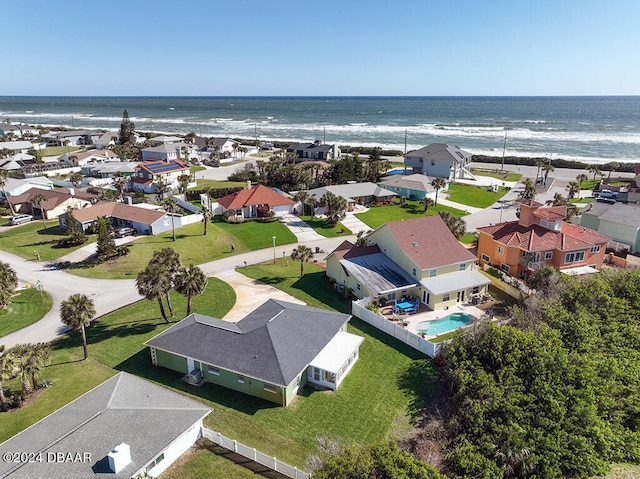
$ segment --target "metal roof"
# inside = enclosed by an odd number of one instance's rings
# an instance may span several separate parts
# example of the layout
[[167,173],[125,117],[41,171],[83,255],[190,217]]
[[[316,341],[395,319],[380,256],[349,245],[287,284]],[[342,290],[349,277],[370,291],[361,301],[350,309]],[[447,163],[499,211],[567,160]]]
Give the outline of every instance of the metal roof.
[[480,287],[491,283],[490,280],[477,270],[467,270],[458,272],[446,274],[424,279],[419,283],[432,294],[437,295],[465,290],[476,286]]
[[418,282],[415,278],[413,278],[394,262],[383,253],[372,254],[341,259],[340,263],[348,273],[352,275],[372,294],[377,296],[381,294],[399,290],[406,289],[417,286]]

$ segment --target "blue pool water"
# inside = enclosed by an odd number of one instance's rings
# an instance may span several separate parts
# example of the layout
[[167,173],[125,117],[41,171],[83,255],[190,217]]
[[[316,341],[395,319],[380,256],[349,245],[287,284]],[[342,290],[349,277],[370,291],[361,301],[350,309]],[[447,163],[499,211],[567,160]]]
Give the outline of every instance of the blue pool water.
[[474,321],[474,317],[466,313],[454,313],[440,319],[429,321],[424,321],[417,324],[416,328],[418,332],[422,332],[430,336],[434,336],[457,329],[458,328],[469,325]]

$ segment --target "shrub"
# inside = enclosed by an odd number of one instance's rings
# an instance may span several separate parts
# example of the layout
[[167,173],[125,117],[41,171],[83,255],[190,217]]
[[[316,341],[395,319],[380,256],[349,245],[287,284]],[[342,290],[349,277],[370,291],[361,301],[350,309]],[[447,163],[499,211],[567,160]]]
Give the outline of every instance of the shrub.
[[0,216],[10,216],[11,214],[11,210],[7,208],[0,208]]

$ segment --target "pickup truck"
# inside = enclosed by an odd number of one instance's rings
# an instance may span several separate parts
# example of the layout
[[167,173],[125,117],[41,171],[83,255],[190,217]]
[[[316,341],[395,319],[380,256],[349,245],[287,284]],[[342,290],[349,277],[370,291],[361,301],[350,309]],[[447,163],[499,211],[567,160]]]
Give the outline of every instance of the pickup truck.
[[594,191],[594,197],[596,198],[600,197],[601,198],[605,198],[616,199],[620,193],[605,189],[604,190]]

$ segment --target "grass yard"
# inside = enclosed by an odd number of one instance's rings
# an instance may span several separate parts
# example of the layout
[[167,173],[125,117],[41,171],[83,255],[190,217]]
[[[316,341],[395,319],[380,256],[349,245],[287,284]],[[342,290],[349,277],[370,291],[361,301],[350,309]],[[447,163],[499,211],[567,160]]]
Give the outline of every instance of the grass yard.
[[0,309],[0,338],[28,326],[42,319],[47,312],[52,308],[52,299],[50,295],[43,291],[42,296],[36,288],[30,288],[21,290],[13,297],[8,309]]
[[272,236],[276,236],[277,245],[295,243],[297,239],[286,226],[278,222],[268,223],[248,222],[240,224],[228,224],[218,218],[208,225],[208,234],[203,236],[203,225],[199,223],[186,226],[176,230],[177,242],[172,242],[172,231],[155,236],[143,236],[128,244],[130,248],[130,255],[97,265],[87,263],[72,264],[66,271],[84,277],[112,279],[134,278],[139,271],[143,270],[155,251],[169,246],[180,253],[183,265],[206,263],[232,254],[230,244],[235,244],[235,254],[272,247]]
[[636,479],[640,477],[640,465],[626,464],[613,464],[610,471],[604,476],[598,476],[602,479]]
[[418,200],[406,200],[404,205],[397,203],[392,205],[374,206],[364,213],[358,213],[354,215],[365,223],[371,228],[374,229],[383,224],[390,221],[395,221],[403,219],[412,219],[421,216],[438,214],[441,211],[448,211],[458,216],[466,215],[464,211],[454,208],[442,205],[430,206],[425,214],[424,207]]
[[500,186],[498,192],[489,191],[485,188],[458,184],[450,184],[447,190],[449,194],[448,200],[465,205],[478,208],[487,208],[493,204],[508,193],[509,189]]
[[82,149],[80,147],[70,146],[60,146],[58,147],[47,147],[36,151],[38,157],[53,156],[59,156],[64,154],[74,152]]
[[206,187],[213,188],[221,188],[242,187],[246,187],[246,182],[238,181],[219,180],[207,179],[196,179],[197,186],[190,189],[202,189]]
[[473,244],[477,242],[478,238],[478,234],[474,233],[467,233],[461,238],[460,242],[464,244]]
[[96,239],[94,235],[87,236],[87,242],[83,245],[71,248],[57,248],[57,241],[65,236],[64,231],[58,226],[60,222],[56,219],[46,221],[47,229],[43,228],[42,221],[36,220],[0,233],[0,248],[5,251],[9,252],[29,260],[35,260],[35,250],[39,253],[41,261],[48,261],[56,259],[92,242]]
[[595,200],[593,198],[586,197],[582,198],[573,198],[568,201],[571,203],[573,203],[584,204],[590,203]]
[[500,170],[496,169],[488,169],[472,168],[471,171],[473,175],[479,176],[483,176],[495,178],[503,181],[512,182],[517,182],[522,178],[523,174],[513,172],[508,170],[504,170],[505,176]]
[[[175,323],[166,323],[162,318],[156,301],[143,300],[97,319],[86,329],[89,358],[84,362],[80,334],[72,331],[51,342],[51,364],[43,369],[39,378],[51,381],[53,386],[42,391],[22,409],[1,414],[0,443],[88,391],[123,369],[121,365],[134,358],[139,362],[138,368],[151,368],[149,354],[142,343]],[[204,294],[193,298],[193,309],[201,313],[217,317],[225,315],[235,303],[235,293],[228,284],[210,277]],[[186,297],[174,293],[172,299],[177,321],[182,318],[186,310]],[[12,392],[20,389],[19,378],[4,382],[5,392],[9,398]]]
[[302,220],[314,229],[316,232],[325,237],[334,237],[346,235],[351,235],[352,233],[349,229],[345,227],[340,223],[335,225],[331,225],[327,223],[326,219],[318,218],[314,216],[300,216],[301,221]]
[[[266,477],[249,469],[251,462],[237,455],[221,447],[211,447],[211,450],[199,445],[201,441],[184,454],[162,474],[162,479],[209,479],[213,477],[229,479],[252,479],[263,478]],[[258,470],[264,470],[264,467],[260,465]],[[236,464],[233,459],[241,461]]]

